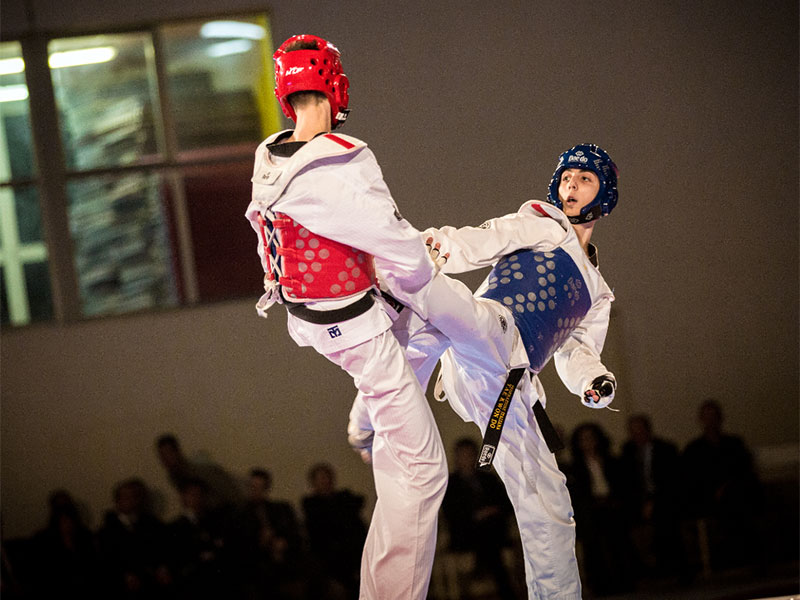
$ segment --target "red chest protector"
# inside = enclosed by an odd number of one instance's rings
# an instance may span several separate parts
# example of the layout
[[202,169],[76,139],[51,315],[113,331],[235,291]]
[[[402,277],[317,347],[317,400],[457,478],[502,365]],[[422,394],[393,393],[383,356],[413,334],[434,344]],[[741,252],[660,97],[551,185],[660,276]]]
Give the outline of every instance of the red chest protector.
[[376,286],[376,279],[372,255],[313,233],[284,213],[273,213],[267,210],[265,215],[258,215],[264,252],[268,264],[267,279],[278,282],[282,298],[289,302],[346,298]]

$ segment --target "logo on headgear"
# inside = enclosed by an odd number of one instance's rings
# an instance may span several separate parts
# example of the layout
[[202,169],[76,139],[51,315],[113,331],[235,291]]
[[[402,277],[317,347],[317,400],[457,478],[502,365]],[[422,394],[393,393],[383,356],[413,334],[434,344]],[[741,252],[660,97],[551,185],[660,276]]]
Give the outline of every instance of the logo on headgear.
[[587,163],[589,159],[584,155],[583,151],[577,151],[574,155],[570,155],[567,160],[570,162],[574,162]]

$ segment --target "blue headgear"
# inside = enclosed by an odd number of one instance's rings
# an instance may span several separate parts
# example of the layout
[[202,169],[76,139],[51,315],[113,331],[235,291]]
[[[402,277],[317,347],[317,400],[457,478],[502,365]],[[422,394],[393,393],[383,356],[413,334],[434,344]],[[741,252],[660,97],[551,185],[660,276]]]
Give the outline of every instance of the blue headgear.
[[609,214],[617,204],[618,197],[617,184],[617,168],[608,154],[601,148],[594,144],[581,144],[573,147],[562,154],[552,177],[547,198],[548,202],[563,210],[563,204],[559,197],[558,190],[560,183],[561,176],[564,170],[574,168],[591,171],[597,175],[600,183],[599,191],[593,201],[583,208],[579,216],[569,217],[570,222],[575,224],[586,223]]

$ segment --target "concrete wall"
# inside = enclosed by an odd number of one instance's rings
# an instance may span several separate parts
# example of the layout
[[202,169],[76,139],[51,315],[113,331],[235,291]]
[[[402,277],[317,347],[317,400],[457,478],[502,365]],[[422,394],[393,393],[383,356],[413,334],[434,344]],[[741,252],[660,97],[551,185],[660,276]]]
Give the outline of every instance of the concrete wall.
[[[618,413],[589,411],[568,395],[550,369],[545,374],[553,419],[569,429],[582,420],[596,419],[619,441],[632,411],[651,413],[656,431],[682,445],[697,433],[696,406],[709,395],[723,401],[727,426],[755,447],[796,444],[798,437],[798,3],[783,0],[767,9],[752,2],[589,3],[533,2],[397,2],[387,3],[276,1],[269,5],[254,2],[74,0],[68,9],[58,0],[31,0],[3,5],[3,39],[36,31],[83,33],[175,18],[270,10],[275,41],[300,32],[314,32],[338,43],[351,84],[352,115],[344,131],[370,142],[404,216],[417,226],[478,224],[489,217],[513,211],[528,198],[543,198],[558,153],[577,142],[591,141],[605,146],[620,167],[621,202],[612,216],[595,227],[602,269],[617,296],[605,359],[620,381]],[[338,465],[342,484],[371,495],[370,472],[347,447],[343,431],[354,388],[346,375],[310,350],[296,348],[287,335],[281,308],[263,322],[248,301],[63,325],[40,325],[2,332],[2,513],[6,535],[25,535],[43,524],[47,491],[62,485],[88,505],[95,525],[110,502],[110,487],[122,478],[138,474],[167,498],[166,515],[175,510],[175,500],[153,452],[153,438],[165,430],[177,433],[190,455],[202,451],[238,476],[257,464],[273,469],[277,496],[296,501],[305,490],[304,473],[309,464],[324,457]],[[475,431],[438,404],[435,408],[446,442]],[[238,235],[253,235],[244,221]]]

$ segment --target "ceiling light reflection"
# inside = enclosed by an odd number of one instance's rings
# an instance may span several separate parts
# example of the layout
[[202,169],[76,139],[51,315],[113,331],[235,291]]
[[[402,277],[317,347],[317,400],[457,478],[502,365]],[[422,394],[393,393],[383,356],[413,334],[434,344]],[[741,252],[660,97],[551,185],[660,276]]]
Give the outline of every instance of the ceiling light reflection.
[[23,72],[25,67],[23,59],[19,57],[14,57],[16,58],[0,59],[0,75],[6,75],[19,73]]
[[251,49],[253,45],[253,42],[249,40],[232,40],[227,42],[221,42],[211,45],[206,49],[206,53],[209,57],[216,58],[232,55],[245,53]]
[[28,98],[28,87],[24,84],[17,84],[19,85],[0,86],[0,103],[18,101],[24,100]]
[[112,47],[96,47],[76,50],[57,52],[52,53],[49,58],[49,64],[51,68],[61,68],[103,63],[113,60],[117,54],[116,48]]
[[257,24],[234,21],[211,21],[203,25],[200,30],[201,37],[206,38],[238,38],[254,40],[260,40],[265,38],[266,33],[263,27]]

